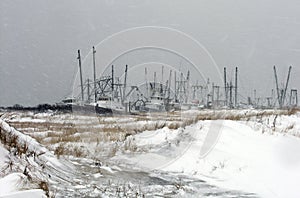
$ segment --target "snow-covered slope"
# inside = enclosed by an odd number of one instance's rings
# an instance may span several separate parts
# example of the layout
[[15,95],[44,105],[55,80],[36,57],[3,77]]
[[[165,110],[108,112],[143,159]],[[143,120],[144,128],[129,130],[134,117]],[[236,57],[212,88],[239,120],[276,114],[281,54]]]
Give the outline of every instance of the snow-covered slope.
[[25,179],[26,181],[26,177],[24,174],[20,173],[12,173],[0,179],[0,197],[7,198],[33,198],[38,197],[36,198],[46,197],[45,193],[44,191],[40,189],[22,190],[21,190],[24,184]]
[[[185,128],[171,131],[166,128],[152,132],[146,131],[140,134],[133,136],[133,141],[139,151],[134,154],[117,156],[116,159],[138,167],[176,173],[182,173],[206,180],[215,185],[236,190],[241,190],[256,193],[263,197],[299,197],[298,185],[300,180],[300,139],[293,136],[280,133],[262,133],[262,129],[256,131],[244,122],[225,120],[216,120],[214,121],[201,121]],[[211,151],[206,155],[201,154],[202,147],[207,145],[207,141],[212,141],[209,143],[212,147]],[[299,126],[299,122],[295,122],[295,128]],[[214,137],[214,140],[209,140],[209,137]],[[220,131],[210,130],[213,128]]]
[[[0,118],[0,129],[1,141],[6,143],[4,144],[0,143],[0,166],[1,170],[0,177],[0,197],[46,197],[46,193],[49,195],[48,183],[54,182],[58,183],[65,179],[66,173],[71,173],[72,168],[68,162],[60,162],[51,152],[41,145],[34,139],[18,131],[9,125]],[[38,189],[36,188],[44,188],[42,189]]]

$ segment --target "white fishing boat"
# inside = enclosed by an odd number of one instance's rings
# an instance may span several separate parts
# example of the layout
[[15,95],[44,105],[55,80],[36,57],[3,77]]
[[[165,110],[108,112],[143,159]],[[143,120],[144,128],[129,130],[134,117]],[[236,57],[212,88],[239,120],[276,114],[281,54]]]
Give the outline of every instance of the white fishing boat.
[[113,112],[116,113],[124,113],[126,109],[125,108],[121,103],[120,101],[115,101],[110,97],[102,97],[98,99],[96,103],[94,103],[94,105],[100,108],[109,109]]
[[145,105],[146,109],[148,109],[150,111],[164,111],[166,110],[165,101],[166,99],[157,92],[155,92],[150,98],[150,99]]

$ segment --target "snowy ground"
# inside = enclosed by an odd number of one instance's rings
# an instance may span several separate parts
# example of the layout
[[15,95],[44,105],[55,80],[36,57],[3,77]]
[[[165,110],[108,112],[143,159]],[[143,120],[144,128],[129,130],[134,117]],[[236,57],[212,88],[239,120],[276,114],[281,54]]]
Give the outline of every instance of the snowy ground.
[[[168,137],[172,143],[172,136],[169,136],[168,130],[163,130],[151,137],[149,142],[147,142],[149,133],[147,132],[138,135],[136,141],[140,144],[150,146],[155,142],[161,146],[154,146],[145,153],[131,154],[127,156],[122,155],[114,158],[123,160],[130,164],[143,168],[161,170],[168,172],[175,172],[193,176],[206,181],[209,183],[229,189],[239,190],[247,192],[253,192],[263,197],[299,197],[298,185],[300,177],[300,139],[288,135],[280,134],[273,135],[267,134],[263,134],[259,131],[255,131],[247,125],[232,121],[201,121],[194,125],[186,127],[183,133],[186,135],[191,135],[194,139],[188,144],[181,138],[182,143],[167,145],[160,144],[161,137]],[[205,142],[208,131],[211,125],[220,125],[221,133],[216,144],[209,154],[201,157],[200,152]],[[184,145],[180,149],[180,144]],[[154,141],[156,137],[158,141]]]
[[[3,128],[8,128],[6,122],[15,127],[23,133],[17,134],[31,144],[30,148],[36,151],[41,150],[46,153],[37,159],[23,156],[18,160],[22,164],[11,171],[5,171],[1,173],[0,186],[0,196],[5,194],[14,197],[20,195],[32,194],[39,198],[44,191],[38,190],[32,190],[34,185],[27,185],[27,191],[19,191],[24,189],[26,178],[22,172],[27,163],[36,168],[30,168],[36,177],[42,176],[49,183],[50,193],[58,197],[87,196],[96,197],[100,195],[112,197],[119,196],[157,196],[192,197],[196,195],[202,197],[299,197],[297,186],[300,176],[300,113],[290,114],[284,111],[242,110],[229,111],[222,110],[218,111],[189,111],[182,113],[160,114],[141,116],[130,116],[98,117],[48,113],[41,114],[25,113],[6,113],[0,117]],[[5,146],[0,145],[0,163],[1,171],[7,164],[7,157],[12,155]],[[47,162],[45,170],[38,168],[40,161]],[[29,136],[33,137],[32,141]]]

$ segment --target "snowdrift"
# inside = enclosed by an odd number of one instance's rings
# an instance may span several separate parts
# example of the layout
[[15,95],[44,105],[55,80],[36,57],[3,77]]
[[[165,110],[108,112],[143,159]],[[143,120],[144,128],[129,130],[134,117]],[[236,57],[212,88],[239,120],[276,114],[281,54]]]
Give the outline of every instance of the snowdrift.
[[[72,167],[68,162],[60,162],[51,152],[41,145],[34,139],[22,133],[11,127],[4,121],[0,118],[0,130],[1,140],[4,144],[0,143],[0,155],[1,175],[5,177],[0,179],[0,196],[9,197],[44,197],[49,196],[48,182],[60,182],[69,178],[63,178],[67,173],[71,173]],[[33,190],[33,188],[43,188],[43,190]],[[25,189],[32,189],[30,190],[23,190]]]
[[[133,166],[154,171],[161,171],[184,174],[205,180],[214,185],[230,189],[255,193],[263,197],[299,197],[298,184],[300,180],[300,138],[294,137],[295,129],[299,129],[300,123],[299,114],[291,117],[287,116],[278,118],[277,123],[278,128],[273,129],[269,126],[269,132],[266,132],[266,126],[261,123],[254,127],[254,122],[223,120],[200,121],[195,124],[174,130],[166,128],[154,131],[148,131],[135,135],[131,138],[132,144],[136,145],[138,153],[116,156],[114,159],[118,161],[122,161]],[[202,155],[201,151],[206,144],[208,140],[213,147],[207,155]],[[282,129],[290,128],[291,130],[283,133]],[[293,128],[288,127],[293,122]],[[214,137],[214,140],[209,139],[208,137]],[[298,120],[294,120],[296,116]],[[212,135],[208,133],[216,133]]]

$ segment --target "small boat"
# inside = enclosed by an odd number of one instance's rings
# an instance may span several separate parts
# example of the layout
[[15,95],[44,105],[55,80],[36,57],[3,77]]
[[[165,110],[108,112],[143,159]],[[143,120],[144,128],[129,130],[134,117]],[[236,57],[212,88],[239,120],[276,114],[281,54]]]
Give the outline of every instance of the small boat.
[[125,113],[125,107],[119,101],[115,101],[110,97],[100,97],[97,101],[96,103],[93,103],[97,108],[104,109],[113,113]]
[[64,99],[59,103],[56,104],[58,110],[65,112],[71,112],[83,114],[109,114],[113,113],[112,109],[111,108],[103,107],[96,104],[98,103],[83,103],[74,98],[69,97],[69,98]]
[[149,111],[166,111],[166,107],[165,103],[166,99],[161,95],[156,92],[151,96],[149,101],[145,103],[145,108]]

